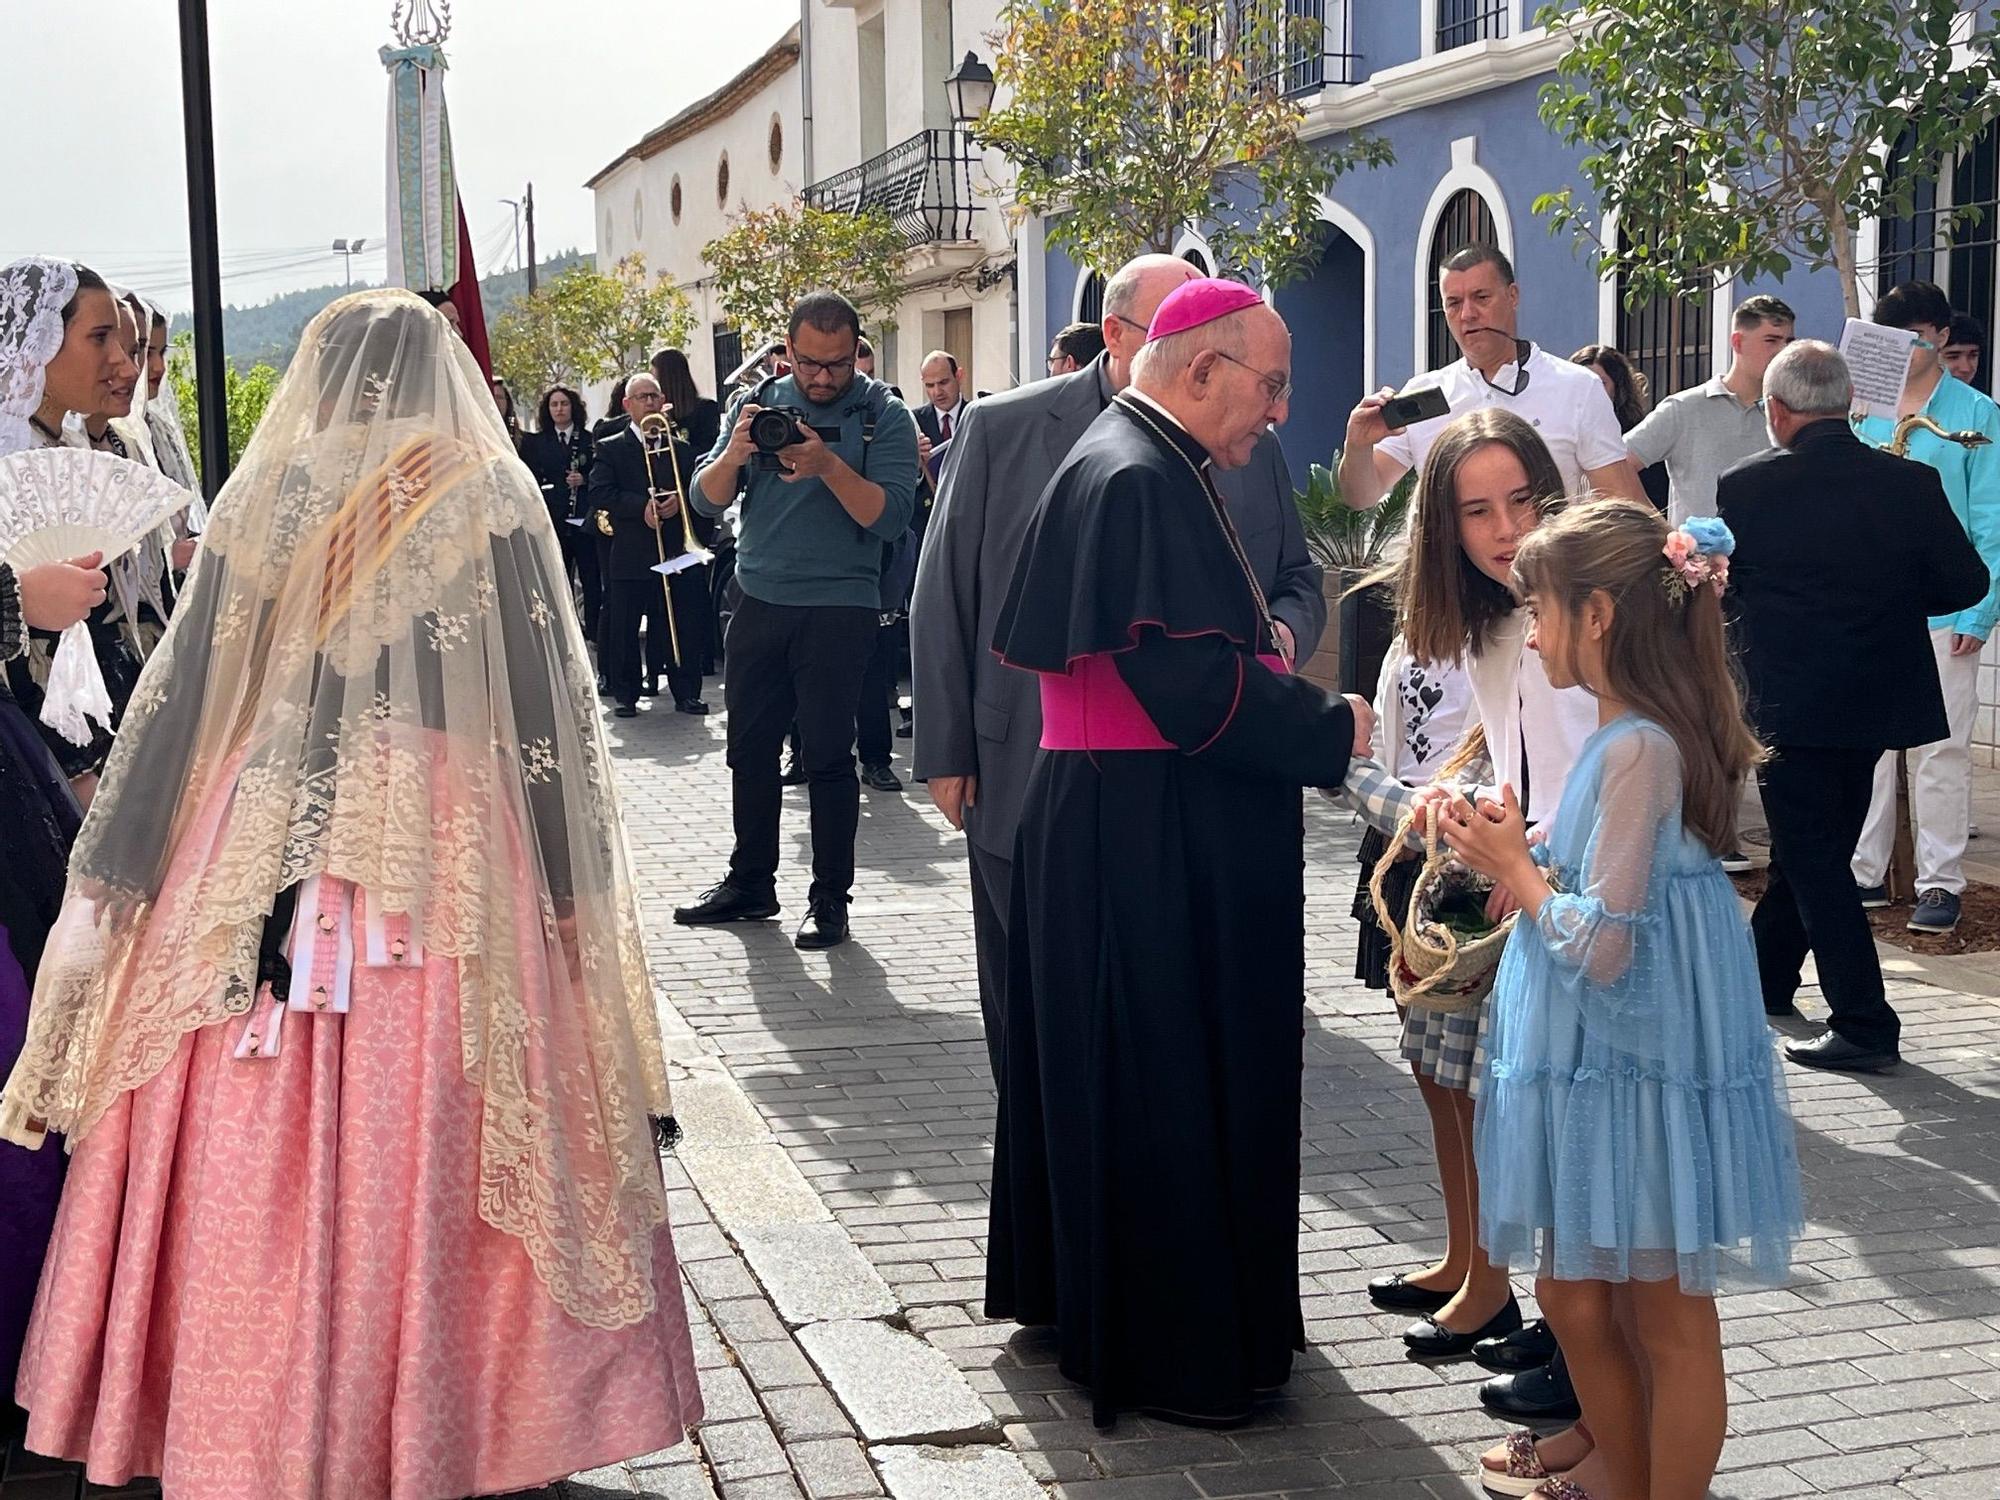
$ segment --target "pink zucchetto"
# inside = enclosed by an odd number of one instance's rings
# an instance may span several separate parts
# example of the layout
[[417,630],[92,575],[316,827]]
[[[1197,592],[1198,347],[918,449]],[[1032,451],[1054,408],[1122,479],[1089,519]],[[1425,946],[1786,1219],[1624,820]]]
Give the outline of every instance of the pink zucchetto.
[[1244,284],[1220,278],[1196,278],[1183,283],[1168,295],[1158,307],[1147,330],[1146,341],[1150,342],[1193,329],[1244,309],[1263,304],[1260,294]]

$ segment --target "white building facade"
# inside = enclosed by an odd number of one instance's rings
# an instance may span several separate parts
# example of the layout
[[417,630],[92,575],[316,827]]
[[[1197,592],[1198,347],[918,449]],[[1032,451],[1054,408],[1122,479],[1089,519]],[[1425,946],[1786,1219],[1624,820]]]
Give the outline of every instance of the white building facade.
[[[644,255],[648,273],[666,273],[689,295],[699,322],[686,348],[698,388],[711,395],[741,358],[740,339],[719,306],[703,252],[744,208],[764,208],[794,200],[806,185],[800,30],[795,26],[718,90],[684,109],[626,149],[585,184],[595,193],[598,266],[605,271],[636,251]],[[592,393],[594,417],[602,407],[602,391]]]

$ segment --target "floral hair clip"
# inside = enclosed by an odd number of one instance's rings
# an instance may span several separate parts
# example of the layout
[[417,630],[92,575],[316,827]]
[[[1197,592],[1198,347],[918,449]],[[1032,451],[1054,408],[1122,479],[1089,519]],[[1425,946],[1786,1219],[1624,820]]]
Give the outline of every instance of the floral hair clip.
[[1730,558],[1734,550],[1734,537],[1726,523],[1715,517],[1691,517],[1669,533],[1662,549],[1667,562],[1662,575],[1662,584],[1672,603],[1680,603],[1693,591],[1707,584],[1720,596],[1727,586]]

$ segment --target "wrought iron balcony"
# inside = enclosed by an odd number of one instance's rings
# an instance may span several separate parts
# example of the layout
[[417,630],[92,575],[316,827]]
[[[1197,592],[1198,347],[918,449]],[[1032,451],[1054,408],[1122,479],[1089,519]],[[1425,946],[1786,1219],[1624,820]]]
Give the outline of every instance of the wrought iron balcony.
[[1246,0],[1246,4],[1266,5],[1277,12],[1274,18],[1284,34],[1276,55],[1250,67],[1258,87],[1275,87],[1287,97],[1315,94],[1326,88],[1358,81],[1361,58],[1350,50],[1350,25],[1347,0]]
[[908,246],[972,240],[974,203],[970,179],[970,162],[964,137],[955,130],[935,129],[922,132],[862,164],[808,186],[803,195],[805,201],[821,209],[849,213],[882,212],[896,224]]

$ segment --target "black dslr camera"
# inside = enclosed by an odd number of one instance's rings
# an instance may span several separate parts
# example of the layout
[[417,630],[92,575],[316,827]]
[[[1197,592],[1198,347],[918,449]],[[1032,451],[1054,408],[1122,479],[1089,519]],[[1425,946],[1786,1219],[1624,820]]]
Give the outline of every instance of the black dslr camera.
[[782,467],[778,454],[783,448],[801,443],[800,428],[809,425],[807,413],[798,408],[778,406],[761,409],[751,417],[750,436],[757,451],[753,460],[757,467],[768,470],[776,470]]

